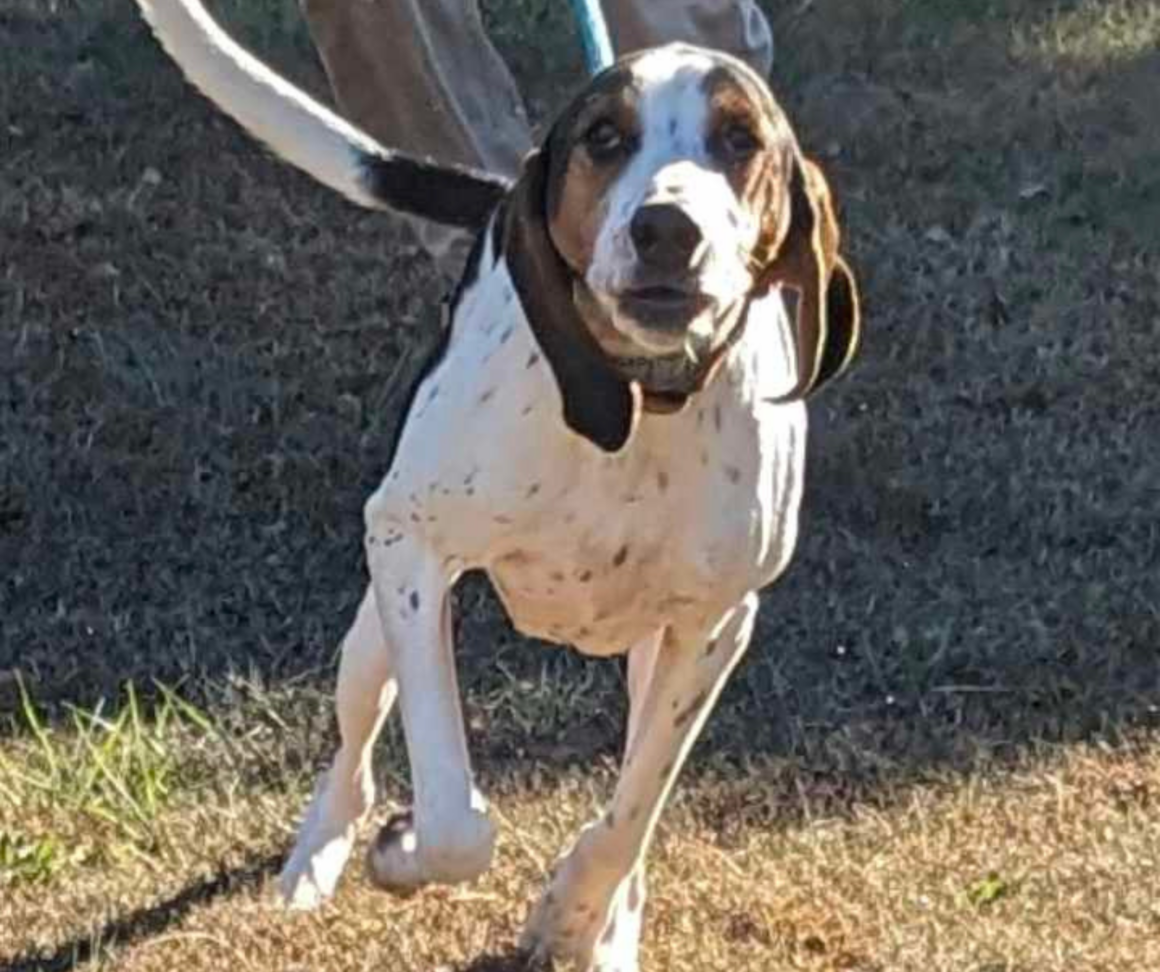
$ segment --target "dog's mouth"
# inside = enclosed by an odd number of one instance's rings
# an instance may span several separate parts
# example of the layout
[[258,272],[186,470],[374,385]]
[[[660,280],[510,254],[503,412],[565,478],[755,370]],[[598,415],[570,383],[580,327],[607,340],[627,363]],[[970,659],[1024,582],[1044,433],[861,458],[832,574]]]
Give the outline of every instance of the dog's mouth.
[[662,331],[684,330],[692,321],[711,308],[715,303],[714,298],[696,289],[669,284],[629,288],[620,294],[618,300],[620,311],[634,320],[645,328]]

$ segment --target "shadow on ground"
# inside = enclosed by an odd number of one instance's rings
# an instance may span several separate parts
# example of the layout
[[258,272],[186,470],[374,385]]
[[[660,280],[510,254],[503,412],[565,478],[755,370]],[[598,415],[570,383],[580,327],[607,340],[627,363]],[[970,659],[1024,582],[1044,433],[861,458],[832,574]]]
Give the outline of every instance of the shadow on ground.
[[0,964],[2,972],[62,972],[82,966],[100,957],[99,950],[105,943],[114,942],[121,948],[126,948],[162,933],[177,924],[195,908],[227,895],[258,887],[277,870],[281,862],[280,854],[256,857],[240,866],[223,870],[214,876],[201,879],[188,885],[172,896],[148,906],[130,912],[104,925],[99,935],[83,935],[62,944],[52,953],[15,957]]

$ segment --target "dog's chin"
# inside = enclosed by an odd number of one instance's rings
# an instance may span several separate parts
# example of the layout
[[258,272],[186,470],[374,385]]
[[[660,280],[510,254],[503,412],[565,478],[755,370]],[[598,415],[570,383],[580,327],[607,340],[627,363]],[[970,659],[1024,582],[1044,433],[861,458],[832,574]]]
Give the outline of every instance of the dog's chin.
[[696,348],[712,340],[717,314],[717,300],[704,294],[690,294],[660,291],[653,292],[647,291],[623,294],[617,299],[612,317],[613,326],[638,349],[642,355],[665,356],[683,352],[693,352]]

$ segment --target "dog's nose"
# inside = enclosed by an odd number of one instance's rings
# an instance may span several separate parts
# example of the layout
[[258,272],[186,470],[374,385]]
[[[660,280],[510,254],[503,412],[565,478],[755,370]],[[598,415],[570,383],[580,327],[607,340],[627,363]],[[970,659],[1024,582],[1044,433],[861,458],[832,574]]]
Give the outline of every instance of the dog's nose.
[[698,225],[678,206],[670,203],[652,203],[641,206],[633,216],[630,226],[630,235],[640,260],[659,269],[672,271],[688,269],[703,238]]

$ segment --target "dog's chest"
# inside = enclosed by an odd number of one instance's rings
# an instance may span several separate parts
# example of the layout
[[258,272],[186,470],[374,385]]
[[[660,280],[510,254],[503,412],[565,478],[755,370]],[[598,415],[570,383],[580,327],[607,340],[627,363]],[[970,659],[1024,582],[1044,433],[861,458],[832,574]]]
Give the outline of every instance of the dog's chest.
[[479,567],[487,570],[516,627],[527,634],[572,645],[593,654],[617,653],[667,624],[695,631],[706,629],[748,592],[769,582],[789,557],[795,539],[806,421],[802,407],[761,405],[760,348],[738,345],[739,361],[678,415],[645,415],[624,450],[610,456],[568,430],[562,422],[559,391],[521,314],[501,293],[479,303],[506,311],[477,325],[470,317],[458,321],[446,356],[418,390],[395,463],[383,487],[408,529],[421,529],[449,572]]
[[679,450],[652,450],[649,424],[679,419],[647,419],[630,454],[614,461],[575,465],[546,480],[511,530],[497,533],[488,553],[487,569],[516,626],[527,634],[572,644],[591,653],[617,652],[666,624],[702,629],[711,625],[723,611],[766,579],[778,516],[757,450],[730,449],[731,440],[705,432],[678,438]]

